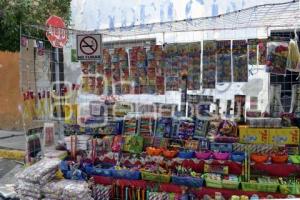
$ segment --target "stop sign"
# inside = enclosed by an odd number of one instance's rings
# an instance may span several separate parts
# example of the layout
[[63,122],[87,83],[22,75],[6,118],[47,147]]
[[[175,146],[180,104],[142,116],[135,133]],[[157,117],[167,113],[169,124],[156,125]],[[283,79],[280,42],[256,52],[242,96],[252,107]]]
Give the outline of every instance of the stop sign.
[[46,34],[46,36],[50,42],[52,46],[57,48],[61,48],[67,43],[68,39],[68,35],[66,27],[64,22],[62,18],[52,15],[54,16],[49,17],[47,21],[46,22],[47,29]]

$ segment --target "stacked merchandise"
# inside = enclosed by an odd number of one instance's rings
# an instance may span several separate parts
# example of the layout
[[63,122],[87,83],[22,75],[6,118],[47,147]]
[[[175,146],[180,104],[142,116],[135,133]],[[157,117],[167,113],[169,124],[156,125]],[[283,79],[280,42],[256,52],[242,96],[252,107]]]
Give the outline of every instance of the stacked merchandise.
[[37,163],[27,168],[19,174],[16,175],[17,178],[16,189],[17,194],[20,199],[39,199],[42,197],[42,193],[41,188],[48,182],[54,178],[56,173],[58,169],[58,165],[60,164],[60,160],[58,159],[51,159],[45,158],[43,159]]
[[57,181],[53,181],[46,184],[42,187],[43,196],[44,196],[43,200],[59,200],[63,199],[82,200],[80,199],[92,200],[93,198],[91,197],[92,193],[90,189],[88,187],[88,183],[84,181],[68,180],[61,180]]
[[112,57],[112,74],[114,87],[115,91],[114,93],[118,95],[123,94],[128,94],[130,91],[129,76],[128,56],[128,55],[125,49],[123,48],[118,48],[116,49],[115,49],[113,54]]
[[65,139],[67,150],[71,151],[71,149],[75,147],[77,151],[78,150],[81,150],[86,151],[88,148],[88,143],[91,138],[91,136],[85,135],[79,135],[77,136],[69,136],[65,138]]
[[98,184],[93,187],[93,194],[94,200],[110,200],[112,190],[112,186],[110,185],[107,186]]

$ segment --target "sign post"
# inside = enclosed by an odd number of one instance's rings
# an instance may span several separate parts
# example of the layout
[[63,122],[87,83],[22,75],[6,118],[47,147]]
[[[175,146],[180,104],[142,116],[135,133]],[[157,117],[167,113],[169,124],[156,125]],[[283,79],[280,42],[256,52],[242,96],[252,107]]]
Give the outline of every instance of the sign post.
[[78,60],[99,60],[101,59],[102,45],[102,38],[101,34],[91,34],[89,35],[77,35],[77,56]]
[[46,36],[53,47],[58,48],[63,48],[67,42],[68,40],[68,35],[65,24],[62,18],[59,17],[54,15],[54,16],[49,17],[47,21],[46,22],[46,26],[48,27],[46,32]]

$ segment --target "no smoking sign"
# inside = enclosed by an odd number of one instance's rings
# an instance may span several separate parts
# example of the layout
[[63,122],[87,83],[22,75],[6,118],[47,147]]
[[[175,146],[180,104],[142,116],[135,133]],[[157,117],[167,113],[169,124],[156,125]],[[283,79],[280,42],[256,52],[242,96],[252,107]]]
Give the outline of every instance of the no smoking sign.
[[101,34],[91,34],[89,35],[77,35],[77,56],[78,60],[100,60],[101,58],[102,41],[102,37]]

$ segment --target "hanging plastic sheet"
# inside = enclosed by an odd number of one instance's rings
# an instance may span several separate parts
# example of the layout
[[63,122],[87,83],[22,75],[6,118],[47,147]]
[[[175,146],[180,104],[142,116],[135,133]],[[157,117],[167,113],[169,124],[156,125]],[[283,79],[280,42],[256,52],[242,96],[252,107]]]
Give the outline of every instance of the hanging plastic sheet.
[[248,65],[247,48],[247,44],[246,40],[234,40],[232,46],[232,50],[233,66],[234,78],[234,82],[247,82],[248,80]]
[[204,90],[205,89],[211,89],[215,88],[216,76],[216,41],[204,41],[203,44],[203,74],[202,81]]
[[217,41],[217,82],[219,83],[230,82],[232,81],[231,74],[231,41],[229,40],[225,40],[223,41]]
[[285,74],[286,70],[287,63],[288,49],[288,42],[269,42],[267,45],[267,71],[274,74]]

